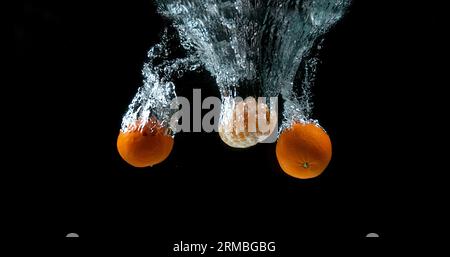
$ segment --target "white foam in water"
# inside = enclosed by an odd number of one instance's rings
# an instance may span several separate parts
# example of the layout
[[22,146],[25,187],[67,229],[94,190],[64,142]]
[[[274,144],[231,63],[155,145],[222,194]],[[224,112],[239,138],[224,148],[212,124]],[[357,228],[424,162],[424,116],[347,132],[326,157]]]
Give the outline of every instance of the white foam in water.
[[[167,124],[173,111],[170,107],[170,102],[175,95],[175,85],[171,82],[175,77],[183,75],[183,71],[204,67],[215,79],[223,100],[228,96],[236,96],[241,92],[250,92],[255,97],[261,96],[270,97],[281,95],[284,100],[283,118],[281,129],[288,127],[294,121],[310,120],[312,104],[310,91],[317,61],[310,51],[316,47],[321,36],[340,18],[351,0],[189,0],[157,0],[158,12],[171,20],[179,35],[181,45],[187,52],[187,57],[171,59],[167,33],[163,36],[161,42],[150,49],[149,60],[144,66],[143,73],[145,80],[132,102],[123,120],[122,130],[126,130],[136,119],[146,119],[152,116]],[[299,68],[304,68],[301,79],[296,78]],[[155,59],[160,63],[155,65]]]
[[[121,131],[126,131],[133,128],[137,120],[146,121],[153,117],[160,121],[163,126],[168,126],[171,117],[174,111],[169,108],[172,101],[176,96],[175,86],[172,81],[174,78],[182,76],[185,70],[194,70],[199,67],[198,60],[193,56],[171,59],[170,56],[171,53],[168,47],[168,34],[166,30],[161,42],[152,47],[148,52],[148,62],[144,64],[142,71],[144,78],[143,85],[139,89],[128,108],[127,114],[123,117]],[[143,127],[146,123],[139,123]]]

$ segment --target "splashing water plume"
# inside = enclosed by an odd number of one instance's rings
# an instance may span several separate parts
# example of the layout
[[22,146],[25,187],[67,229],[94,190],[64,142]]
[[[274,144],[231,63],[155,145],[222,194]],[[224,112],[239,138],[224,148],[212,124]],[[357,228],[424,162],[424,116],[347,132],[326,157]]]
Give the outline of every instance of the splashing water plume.
[[[148,53],[148,61],[143,67],[144,84],[138,91],[123,119],[122,130],[126,131],[138,119],[146,120],[153,115],[164,124],[169,125],[170,117],[173,112],[170,108],[170,102],[176,95],[173,79],[182,75],[184,71],[195,70],[202,66],[214,76],[222,98],[235,97],[241,93],[256,96],[282,96],[284,101],[282,129],[288,127],[295,121],[309,121],[312,108],[310,88],[316,58],[309,53],[318,43],[318,39],[334,24],[340,19],[349,3],[349,0],[197,0],[156,0],[158,11],[171,20],[179,35],[181,46],[187,51],[187,56],[180,58],[174,57],[169,46],[170,37],[166,30],[160,42],[151,48]],[[305,62],[303,75],[298,90],[293,87],[301,62]]]
[[[166,30],[159,42],[148,51],[148,61],[143,67],[144,84],[138,91],[123,119],[122,132],[132,129],[137,120],[146,120],[155,118],[167,127],[171,127],[170,118],[174,111],[170,109],[170,103],[176,95],[174,79],[183,75],[185,71],[195,70],[202,67],[214,77],[222,99],[221,123],[225,123],[232,110],[223,106],[234,106],[233,100],[238,96],[244,97],[283,97],[283,117],[279,132],[291,127],[292,123],[318,123],[310,118],[312,108],[311,91],[317,61],[313,52],[319,46],[322,36],[342,17],[351,0],[156,0],[158,12],[172,23],[177,35],[172,35]],[[173,53],[173,42],[184,50],[184,55],[180,57]]]

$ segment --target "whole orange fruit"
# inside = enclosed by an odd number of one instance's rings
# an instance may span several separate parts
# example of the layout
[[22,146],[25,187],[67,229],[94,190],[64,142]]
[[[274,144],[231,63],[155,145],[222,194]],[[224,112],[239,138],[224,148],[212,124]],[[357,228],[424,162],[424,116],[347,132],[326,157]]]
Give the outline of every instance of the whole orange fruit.
[[279,163],[283,171],[289,175],[297,178],[304,179],[313,178],[318,176],[325,170],[331,159],[332,151],[331,141],[327,133],[319,126],[313,123],[302,123],[298,122],[293,124],[291,128],[287,129],[281,133],[277,142],[276,149],[276,155]]
[[135,167],[148,167],[162,162],[168,157],[173,147],[174,141],[172,136],[168,134],[168,129],[164,127],[157,121],[154,118],[144,123],[140,121],[138,121],[126,131],[120,131],[117,141],[117,148],[120,155],[126,162]]

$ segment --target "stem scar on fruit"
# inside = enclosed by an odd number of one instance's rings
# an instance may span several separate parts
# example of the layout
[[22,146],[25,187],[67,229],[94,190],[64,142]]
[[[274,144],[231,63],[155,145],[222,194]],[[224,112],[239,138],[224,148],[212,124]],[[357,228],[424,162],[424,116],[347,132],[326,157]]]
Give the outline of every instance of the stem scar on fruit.
[[331,160],[332,152],[332,148],[331,141],[327,133],[318,125],[312,122],[295,122],[291,127],[283,131],[278,139],[276,147],[276,155],[279,163],[283,171],[287,174],[296,178],[305,179],[313,178],[319,176],[326,168]]

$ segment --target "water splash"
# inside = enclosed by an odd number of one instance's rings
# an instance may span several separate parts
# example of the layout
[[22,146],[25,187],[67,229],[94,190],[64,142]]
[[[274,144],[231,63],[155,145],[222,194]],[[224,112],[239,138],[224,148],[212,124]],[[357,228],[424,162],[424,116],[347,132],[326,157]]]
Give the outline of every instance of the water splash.
[[[123,132],[135,129],[136,123],[139,130],[145,126],[145,122],[135,122],[138,121],[144,121],[156,119],[161,126],[170,127],[169,121],[174,112],[170,107],[173,99],[176,99],[175,85],[172,80],[182,76],[186,70],[197,70],[200,66],[199,61],[192,55],[181,58],[174,57],[174,53],[170,48],[171,42],[166,29],[161,38],[161,42],[152,47],[148,52],[148,60],[144,65],[142,72],[144,78],[143,85],[139,88],[123,118],[121,129]],[[169,132],[173,133],[174,129]]]
[[[171,20],[180,40],[180,44],[186,52],[185,57],[173,57],[167,46],[171,37],[164,35],[161,42],[149,50],[149,62],[144,65],[143,73],[145,78],[144,85],[140,88],[123,120],[122,129],[126,129],[137,118],[148,118],[153,115],[163,122],[170,122],[170,102],[176,94],[173,79],[187,70],[196,69],[202,65],[214,77],[223,99],[237,96],[272,97],[281,95],[284,101],[283,120],[281,128],[287,127],[294,121],[309,120],[312,108],[311,91],[317,61],[311,52],[325,32],[340,19],[349,4],[349,0],[192,0],[156,0],[158,11]],[[305,69],[301,73],[304,77],[298,78],[299,68]]]

